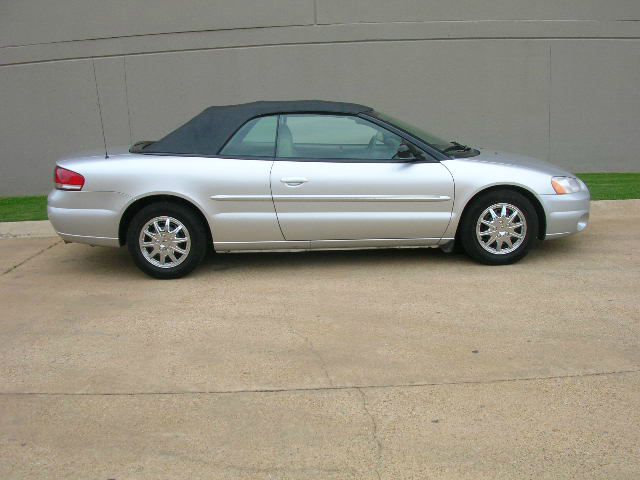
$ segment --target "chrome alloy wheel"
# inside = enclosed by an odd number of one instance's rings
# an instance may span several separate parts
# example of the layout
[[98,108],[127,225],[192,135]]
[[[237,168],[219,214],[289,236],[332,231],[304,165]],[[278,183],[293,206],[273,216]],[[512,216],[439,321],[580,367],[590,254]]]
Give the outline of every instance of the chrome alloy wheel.
[[172,268],[181,264],[188,256],[191,246],[191,240],[187,228],[178,220],[172,217],[166,216],[162,216],[154,218],[147,222],[141,230],[139,237],[139,246],[142,253],[146,260],[153,265],[162,268]]
[[479,243],[483,249],[493,254],[502,255],[510,253],[516,250],[524,241],[526,234],[527,225],[525,217],[521,210],[512,204],[504,203],[497,203],[485,209],[479,217],[476,227],[476,236]]

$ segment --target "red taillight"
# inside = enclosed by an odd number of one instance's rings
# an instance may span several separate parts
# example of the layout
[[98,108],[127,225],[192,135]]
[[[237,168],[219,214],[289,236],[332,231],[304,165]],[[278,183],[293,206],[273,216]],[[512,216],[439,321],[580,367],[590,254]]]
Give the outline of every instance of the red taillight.
[[85,180],[83,176],[77,173],[67,169],[60,167],[55,167],[54,178],[55,184],[57,189],[66,190],[80,190],[84,187]]

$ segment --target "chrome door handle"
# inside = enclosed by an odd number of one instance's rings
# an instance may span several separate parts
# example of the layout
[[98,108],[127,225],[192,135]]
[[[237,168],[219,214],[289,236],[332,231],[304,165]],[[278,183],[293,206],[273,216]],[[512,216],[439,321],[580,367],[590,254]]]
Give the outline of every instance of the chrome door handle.
[[285,177],[281,179],[281,182],[289,186],[298,186],[303,184],[309,181],[307,178],[301,177]]

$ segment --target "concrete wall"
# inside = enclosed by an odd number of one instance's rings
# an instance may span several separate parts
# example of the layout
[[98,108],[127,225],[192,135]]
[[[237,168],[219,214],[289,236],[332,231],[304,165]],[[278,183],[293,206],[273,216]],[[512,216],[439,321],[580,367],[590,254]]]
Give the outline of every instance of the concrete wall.
[[53,164],[58,157],[85,149],[111,149],[142,139],[156,139],[209,105],[265,99],[321,98],[365,103],[420,124],[437,133],[479,146],[490,146],[544,158],[578,171],[640,171],[637,137],[640,132],[640,1],[636,0],[422,0],[195,0],[154,2],[152,9],[145,0],[7,0],[0,2],[0,195],[40,194],[50,189]]

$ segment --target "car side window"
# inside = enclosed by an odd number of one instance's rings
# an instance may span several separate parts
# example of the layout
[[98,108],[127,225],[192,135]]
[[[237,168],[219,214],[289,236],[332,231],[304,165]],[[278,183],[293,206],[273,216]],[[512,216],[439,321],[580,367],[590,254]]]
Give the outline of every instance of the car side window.
[[277,116],[267,116],[252,119],[240,128],[222,149],[220,154],[226,156],[251,157],[273,157],[275,153],[277,124]]
[[413,150],[408,152],[400,146],[407,144],[401,137],[363,118],[345,115],[291,114],[280,116],[276,157],[282,158],[315,159],[376,160],[413,159]]

